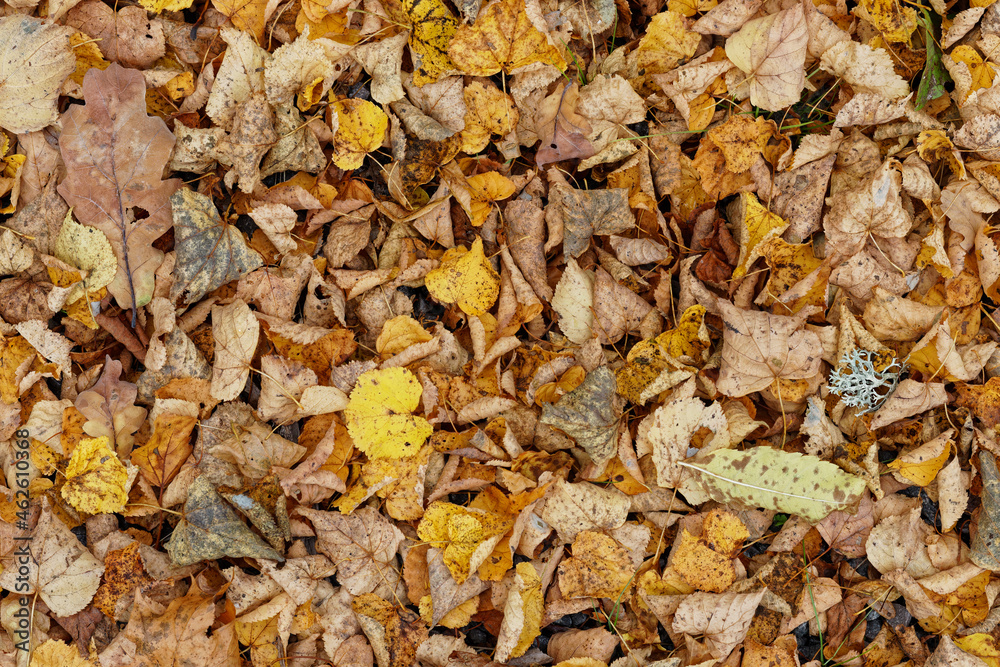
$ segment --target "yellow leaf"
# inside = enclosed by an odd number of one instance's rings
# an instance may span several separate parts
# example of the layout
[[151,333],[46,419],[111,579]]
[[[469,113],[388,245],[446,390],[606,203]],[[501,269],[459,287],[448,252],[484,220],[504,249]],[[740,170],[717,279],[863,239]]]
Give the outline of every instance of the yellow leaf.
[[79,511],[91,514],[122,512],[128,499],[128,495],[125,486],[129,476],[125,467],[119,460],[110,446],[110,440],[105,436],[97,438],[84,438],[74,450],[66,470],[66,481],[61,492],[63,498]]
[[919,486],[926,486],[933,481],[949,457],[952,449],[953,442],[949,431],[929,442],[901,456],[889,463],[888,467],[894,470],[905,479]]
[[36,356],[34,348],[20,335],[4,339],[0,345],[0,398],[8,405],[16,403],[20,395],[17,372],[18,368]]
[[462,133],[462,151],[470,155],[478,153],[486,147],[492,135],[506,136],[516,128],[520,115],[511,98],[491,82],[484,83],[474,81],[464,88],[463,95],[466,106],[465,127]]
[[[776,302],[778,298],[820,266],[823,260],[816,258],[811,244],[790,244],[776,237],[759,246],[760,253],[765,259],[771,269],[769,279],[765,288],[766,298],[763,305],[770,306]],[[783,306],[781,312],[797,313],[806,305],[825,306],[828,281],[824,279],[818,279],[805,295]]]
[[421,324],[409,316],[400,315],[386,322],[376,341],[376,351],[387,357],[397,354],[412,345],[429,341],[434,337],[425,330]]
[[692,56],[701,40],[701,35],[688,29],[686,19],[679,12],[668,10],[652,17],[645,36],[640,41],[636,49],[637,63],[641,76],[647,77],[651,74],[670,71]]
[[265,11],[267,4],[267,0],[212,0],[213,6],[221,13],[229,18],[235,27],[251,34],[260,42],[263,38],[265,22]]
[[733,274],[734,279],[746,275],[748,269],[756,259],[762,256],[761,245],[769,240],[780,236],[790,224],[779,216],[767,210],[752,193],[746,193],[741,196],[740,203],[743,210],[738,223],[735,236],[740,243],[740,255],[738,265]]
[[469,574],[483,563],[509,527],[511,522],[495,514],[436,500],[426,510],[418,528],[418,538],[436,547],[443,549],[444,562],[457,583],[461,584],[468,578]]
[[470,250],[460,247],[450,249],[443,255],[441,265],[427,274],[425,281],[425,285],[433,298],[446,303],[456,303],[462,311],[470,315],[481,315],[487,312],[495,302],[499,294],[500,278],[484,254],[482,240],[478,237]]
[[403,368],[388,368],[364,372],[358,379],[350,395],[350,401],[344,412],[348,430],[358,449],[372,458],[401,458],[414,455],[432,433],[432,426],[422,417],[410,414],[419,406],[422,388],[414,374]]
[[522,621],[521,630],[516,643],[510,652],[509,657],[519,657],[524,655],[541,632],[541,624],[544,604],[541,587],[541,581],[533,565],[529,562],[523,562],[516,565],[515,572],[514,587],[505,607],[505,622],[508,610]]
[[84,33],[78,32],[70,36],[70,42],[76,61],[76,68],[69,78],[76,83],[82,85],[86,72],[92,68],[97,68],[103,70],[110,66],[110,62],[104,59],[97,42]]
[[566,69],[566,63],[557,49],[548,43],[546,36],[533,25],[527,15],[524,0],[499,0],[489,6],[481,13],[472,26],[460,25],[452,40],[448,52],[455,64],[467,74],[474,76],[490,76],[503,71],[509,74],[513,70],[537,62],[549,63],[561,71]]
[[707,93],[701,93],[689,103],[689,112],[688,129],[692,132],[701,132],[705,130],[711,122],[714,117],[716,109],[716,103],[714,98]]
[[1000,667],[1000,647],[992,635],[984,633],[976,633],[961,637],[954,638],[955,645],[964,652],[978,657],[982,660],[990,667]]
[[706,12],[718,5],[717,0],[668,0],[667,5],[667,9],[675,12],[687,17],[693,17],[699,12]]
[[361,168],[365,155],[381,146],[388,126],[388,116],[374,104],[366,100],[354,99],[345,99],[334,103],[333,108],[338,117],[339,126],[334,137],[334,152],[333,161],[339,167],[346,170]]
[[917,19],[916,10],[910,7],[906,7],[896,0],[861,0],[855,10],[856,14],[870,23],[879,31],[887,42],[894,43],[909,42],[910,37],[917,27]]
[[60,260],[81,270],[86,276],[82,283],[69,292],[66,303],[71,303],[83,297],[86,291],[92,293],[105,287],[113,281],[118,269],[118,261],[113,249],[106,236],[98,229],[78,223],[73,218],[71,209],[66,215],[56,241],[54,255]]
[[632,582],[634,569],[629,552],[612,538],[602,533],[591,531],[581,531],[575,538],[572,546],[573,556],[563,561],[558,568],[560,590],[566,598],[597,597],[619,599],[626,597]]
[[915,142],[919,156],[929,163],[942,159],[946,160],[954,175],[960,180],[964,180],[966,176],[965,166],[960,154],[947,135],[943,130],[925,130],[920,133]]
[[966,45],[959,45],[954,48],[950,55],[954,61],[964,63],[968,66],[972,79],[969,89],[969,93],[982,89],[987,89],[992,87],[995,73],[990,63],[984,61],[977,51],[973,47]]
[[70,645],[60,640],[49,639],[35,648],[31,653],[30,667],[93,667],[94,663],[81,657],[78,648],[74,645]]
[[403,0],[402,7],[411,25],[411,31],[409,42],[412,54],[416,56],[414,64],[413,81],[416,86],[422,86],[428,83],[434,83],[445,73],[456,68],[448,54],[449,46],[459,26],[458,22],[445,4],[439,0]]
[[506,199],[513,195],[516,189],[514,183],[506,177],[496,172],[488,172],[468,177],[467,182],[471,199],[471,223],[475,226],[481,226],[486,220],[495,201]]
[[776,127],[774,122],[759,117],[755,119],[747,114],[738,114],[732,116],[724,123],[709,130],[707,135],[720,149],[726,161],[726,168],[733,173],[743,173],[751,168],[776,132]]
[[194,0],[139,0],[140,4],[148,11],[158,14],[164,11],[181,11],[190,8]]

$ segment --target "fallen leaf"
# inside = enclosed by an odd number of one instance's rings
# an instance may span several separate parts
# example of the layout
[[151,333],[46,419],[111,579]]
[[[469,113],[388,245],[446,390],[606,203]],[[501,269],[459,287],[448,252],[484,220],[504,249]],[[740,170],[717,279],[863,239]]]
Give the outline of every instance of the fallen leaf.
[[801,6],[797,5],[792,8],[749,21],[734,35],[726,40],[726,55],[746,76],[739,89],[742,94],[748,94],[753,104],[769,111],[777,111],[797,101],[805,83],[804,65],[807,51],[808,35]]
[[496,301],[499,294],[500,279],[484,253],[482,240],[477,238],[470,250],[460,246],[447,251],[442,258],[441,266],[429,272],[425,278],[425,284],[429,292],[437,299],[446,303],[456,303],[465,313],[475,316],[485,314]]
[[338,118],[338,125],[334,138],[334,164],[343,169],[356,169],[362,166],[365,155],[381,146],[388,124],[388,117],[376,106],[369,101],[349,99],[336,102],[333,106]]
[[12,132],[23,133],[41,130],[56,120],[58,115],[56,103],[63,83],[76,67],[76,60],[70,47],[70,30],[61,26],[43,24],[40,20],[21,15],[9,15],[0,20],[0,51],[6,55],[0,60],[0,100],[0,125]]
[[508,74],[519,68],[540,62],[552,65],[563,71],[567,66],[558,50],[547,42],[545,35],[536,28],[528,18],[524,5],[513,0],[500,0],[488,5],[472,26],[460,25],[448,46],[448,54],[458,67],[471,76],[490,76],[502,71]]
[[105,436],[98,438],[84,438],[74,449],[66,470],[66,481],[61,490],[62,497],[79,511],[91,514],[122,512],[128,499],[126,486],[129,474],[110,446],[110,440]]
[[219,400],[233,400],[243,391],[250,373],[250,366],[259,340],[259,324],[246,303],[237,299],[227,306],[222,307],[212,306],[212,328],[215,345],[215,354],[212,377],[212,395]]
[[[163,253],[152,245],[171,225],[169,198],[180,186],[179,179],[161,180],[174,140],[162,119],[147,117],[144,80],[139,72],[113,64],[107,70],[91,69],[84,80],[84,96],[88,104],[71,107],[63,119],[64,131],[59,142],[62,156],[68,167],[67,177],[58,186],[59,193],[74,209],[75,214],[82,223],[100,229],[108,238],[118,259],[118,270],[108,289],[122,308],[132,308],[134,322],[137,309],[151,300],[155,271],[163,260]],[[145,212],[145,217],[137,218],[136,209]]]
[[400,458],[410,456],[417,452],[432,432],[432,427],[424,418],[412,414],[419,404],[422,389],[415,376],[408,370],[401,368],[387,368],[380,370],[367,372],[361,375],[350,394],[350,401],[344,412],[348,430],[359,449],[373,458]]

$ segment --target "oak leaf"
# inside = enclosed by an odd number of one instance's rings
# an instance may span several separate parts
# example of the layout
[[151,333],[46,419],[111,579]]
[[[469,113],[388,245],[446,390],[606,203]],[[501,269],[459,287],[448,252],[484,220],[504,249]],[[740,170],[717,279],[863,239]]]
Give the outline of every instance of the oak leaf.
[[136,385],[120,379],[123,369],[120,361],[107,357],[100,378],[91,388],[80,393],[73,404],[87,420],[83,428],[84,432],[95,438],[106,437],[114,444],[117,451],[125,457],[131,452],[134,440],[133,434],[141,427],[146,417],[146,409],[134,405],[138,393]]
[[109,60],[127,67],[148,68],[165,54],[166,41],[162,21],[157,18],[150,20],[144,9],[133,6],[125,6],[117,11],[104,3],[89,0],[74,7],[66,17],[66,23],[99,40],[101,52]]
[[162,119],[146,116],[145,83],[141,73],[112,64],[107,70],[90,69],[84,80],[85,105],[72,106],[64,116],[60,148],[69,173],[57,188],[82,223],[100,229],[108,238],[118,259],[118,271],[108,290],[123,308],[132,308],[134,320],[137,309],[152,298],[154,272],[163,260],[163,253],[152,245],[172,224],[168,198],[181,186],[178,179],[160,180],[175,140]]

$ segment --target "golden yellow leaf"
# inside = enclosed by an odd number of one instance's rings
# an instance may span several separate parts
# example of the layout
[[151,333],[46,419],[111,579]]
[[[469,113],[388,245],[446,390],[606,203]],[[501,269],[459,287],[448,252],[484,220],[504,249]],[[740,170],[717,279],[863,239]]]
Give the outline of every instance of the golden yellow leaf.
[[918,136],[914,143],[917,148],[918,155],[926,162],[931,163],[941,159],[946,160],[954,175],[962,181],[966,178],[966,170],[961,155],[943,130],[924,130]]
[[738,265],[733,274],[733,278],[738,278],[746,275],[747,271],[757,258],[762,256],[761,245],[767,241],[780,236],[788,226],[788,222],[764,207],[752,193],[744,193],[740,199],[741,215],[738,222],[735,236],[740,245],[740,255]]
[[705,130],[714,118],[716,107],[715,99],[707,93],[701,93],[689,103],[689,112],[688,129],[692,132],[701,132]]
[[498,636],[496,653],[493,659],[506,663],[510,658],[523,656],[541,632],[541,625],[544,603],[539,575],[530,562],[522,562],[516,566],[513,584],[504,607],[504,620]]
[[84,438],[74,450],[66,470],[66,481],[61,492],[63,498],[79,511],[91,514],[122,512],[129,497],[125,488],[128,478],[128,472],[111,448],[109,439],[104,436],[97,438]]
[[953,442],[951,437],[952,431],[948,431],[935,439],[901,456],[889,463],[888,467],[910,482],[919,486],[926,486],[933,481],[951,454]]
[[396,354],[412,345],[429,341],[434,337],[426,331],[420,323],[407,315],[400,315],[386,322],[376,341],[376,351],[388,357]]
[[456,303],[462,311],[470,315],[482,315],[490,309],[499,295],[500,277],[485,256],[481,238],[477,238],[470,251],[461,246],[447,250],[443,257],[441,265],[427,274],[425,281],[425,285],[433,298],[446,303]]
[[471,198],[471,223],[475,226],[481,226],[486,220],[495,201],[506,199],[512,196],[516,190],[514,183],[506,177],[496,172],[487,172],[469,177],[467,181]]
[[[769,278],[765,288],[766,298],[762,305],[771,306],[786,292],[820,266],[823,261],[815,257],[812,244],[790,244],[775,236],[759,246],[760,255],[765,259],[771,269]],[[806,305],[825,306],[828,283],[828,279],[817,279],[807,293],[782,307],[782,311],[797,313]]]
[[692,17],[701,12],[706,12],[718,5],[717,0],[668,0],[667,5],[667,9],[675,12],[687,17]]
[[499,0],[489,6],[481,13],[472,26],[460,25],[452,40],[447,52],[456,65],[467,74],[474,76],[490,76],[503,71],[509,74],[513,70],[537,62],[549,63],[561,71],[566,69],[566,63],[559,51],[547,42],[546,36],[533,25],[527,15],[524,0]]
[[79,651],[76,646],[68,644],[60,640],[49,639],[35,648],[31,653],[30,667],[91,667],[96,664],[81,657]]
[[917,27],[917,17],[916,10],[894,0],[860,0],[855,10],[856,14],[870,23],[879,31],[887,42],[894,43],[909,42],[911,36]]
[[192,451],[190,436],[198,420],[193,416],[170,414],[160,414],[156,419],[153,435],[145,445],[133,451],[130,458],[133,464],[139,467],[142,474],[153,486],[164,487],[177,473]]
[[432,433],[432,426],[422,417],[410,414],[419,406],[422,388],[416,377],[408,370],[396,367],[365,372],[359,377],[350,395],[350,401],[344,412],[348,430],[357,448],[372,458],[401,458],[414,455]]
[[436,82],[444,74],[455,69],[455,64],[449,56],[448,48],[460,24],[445,4],[439,0],[403,0],[402,8],[412,27],[409,41],[411,52],[417,56],[414,63],[413,82],[418,86]]
[[747,114],[734,114],[724,123],[709,130],[707,135],[719,148],[725,158],[727,169],[734,173],[741,173],[750,169],[767,145],[771,137],[777,133],[775,123],[760,117],[754,118]]
[[478,569],[510,526],[510,521],[496,514],[436,500],[428,506],[418,527],[418,538],[443,550],[444,561],[456,582],[460,584],[467,579],[471,571]]
[[516,128],[520,115],[509,95],[502,91],[492,82],[483,83],[474,81],[464,88],[463,95],[466,105],[465,126],[462,132],[462,151],[470,155],[478,153],[486,147],[492,135],[506,136]]
[[70,42],[76,61],[76,68],[69,78],[77,84],[82,85],[84,76],[88,70],[95,67],[102,70],[110,66],[110,62],[105,59],[96,41],[84,33],[78,32],[70,36]]
[[966,45],[959,45],[954,48],[950,55],[953,61],[965,63],[968,67],[972,78],[969,93],[982,89],[992,88],[995,73],[990,63],[986,62],[973,47]]
[[139,0],[141,5],[148,11],[158,14],[164,11],[181,11],[188,8],[193,4],[193,0]]
[[575,538],[572,546],[573,556],[561,562],[558,569],[560,591],[566,598],[597,597],[619,599],[625,596],[632,583],[632,577],[635,570],[629,552],[612,538],[602,533],[591,531],[582,531]]
[[668,72],[692,56],[701,40],[701,35],[688,29],[688,22],[679,12],[668,10],[657,14],[652,17],[645,36],[640,40],[635,52],[640,75],[646,77],[655,73]]
[[33,347],[22,336],[15,336],[4,339],[0,345],[0,399],[7,404],[16,403],[20,395],[17,372],[19,367],[35,358],[36,353]]
[[247,32],[256,37],[259,43],[263,38],[265,22],[265,12],[268,0],[212,0],[212,4],[219,12],[228,17],[236,28]]
[[339,125],[334,138],[334,163],[339,167],[346,170],[361,168],[365,155],[381,146],[388,126],[388,116],[374,104],[366,100],[354,99],[346,99],[334,102],[333,107],[338,117]]

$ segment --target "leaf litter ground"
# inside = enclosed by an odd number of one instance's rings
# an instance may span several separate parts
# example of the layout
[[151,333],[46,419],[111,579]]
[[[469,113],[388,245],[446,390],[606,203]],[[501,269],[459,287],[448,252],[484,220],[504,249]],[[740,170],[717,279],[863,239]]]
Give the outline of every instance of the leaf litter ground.
[[143,0],[132,2],[17,0],[0,11],[0,452],[6,485],[0,488],[0,663],[36,667],[100,665],[440,667],[555,664],[560,667],[1000,665],[1000,443],[1000,251],[993,217],[1000,209],[1000,10],[989,0],[915,2],[804,0],[473,0]]

